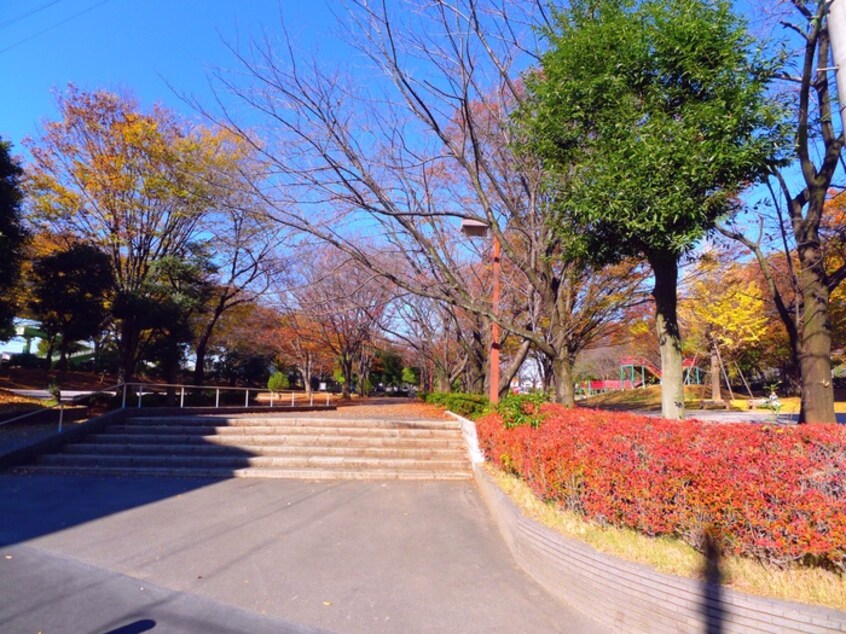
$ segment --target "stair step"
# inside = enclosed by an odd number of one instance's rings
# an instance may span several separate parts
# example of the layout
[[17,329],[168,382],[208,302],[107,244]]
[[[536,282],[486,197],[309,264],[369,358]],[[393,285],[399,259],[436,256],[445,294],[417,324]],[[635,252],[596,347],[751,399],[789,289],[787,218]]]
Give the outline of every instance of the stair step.
[[66,446],[64,453],[70,455],[161,455],[165,456],[188,455],[231,455],[242,456],[246,454],[257,456],[336,456],[428,459],[432,458],[462,460],[467,451],[460,447],[433,447],[422,445],[415,447],[366,446],[358,447],[322,445],[262,445],[240,444],[236,445],[191,443],[175,444],[127,444],[86,442]]
[[328,427],[337,429],[356,428],[413,429],[447,430],[452,431],[459,430],[460,426],[457,422],[444,420],[406,420],[366,419],[346,420],[326,418],[297,418],[273,416],[195,416],[159,417],[142,417],[136,416],[126,419],[123,424],[129,426],[139,425],[148,426],[199,426],[222,427],[252,427],[259,426],[278,427]]
[[255,468],[305,469],[309,468],[326,469],[365,470],[370,469],[436,471],[440,469],[455,470],[468,467],[466,460],[427,460],[411,458],[381,458],[330,456],[283,456],[273,457],[242,455],[212,456],[110,455],[88,454],[48,454],[40,457],[37,463],[45,465],[107,467],[152,467],[217,468],[234,469],[250,467]]
[[[455,438],[458,430],[441,429],[407,428],[351,427],[338,428],[329,426],[285,426],[281,424],[277,426],[249,426],[250,433],[256,435],[300,435],[346,437],[354,436],[375,437]],[[121,434],[146,434],[163,435],[168,434],[191,435],[244,435],[245,428],[240,426],[233,427],[202,425],[132,425],[120,424],[108,427],[110,432]]]
[[390,436],[352,436],[260,434],[256,435],[214,434],[209,435],[193,434],[132,434],[112,433],[108,431],[88,436],[88,440],[100,444],[130,444],[134,445],[147,444],[167,444],[206,445],[211,444],[227,446],[250,445],[324,446],[367,447],[379,446],[400,448],[405,447],[464,448],[464,442],[456,436],[437,438]]
[[280,478],[316,480],[464,480],[471,479],[472,475],[468,468],[453,471],[405,470],[361,470],[339,469],[335,470],[301,469],[265,469],[243,468],[234,469],[206,468],[175,468],[64,466],[37,465],[14,469],[19,473],[70,474],[108,476],[155,477],[191,477],[220,479],[238,477]]
[[164,417],[136,416],[64,447],[62,452],[40,456],[37,464],[21,470],[48,473],[86,473],[108,475],[157,475],[217,478],[244,477],[271,477],[321,479],[467,479],[472,475],[460,426],[452,421],[405,420],[399,421],[381,419],[343,420],[253,414],[241,416],[188,416]]

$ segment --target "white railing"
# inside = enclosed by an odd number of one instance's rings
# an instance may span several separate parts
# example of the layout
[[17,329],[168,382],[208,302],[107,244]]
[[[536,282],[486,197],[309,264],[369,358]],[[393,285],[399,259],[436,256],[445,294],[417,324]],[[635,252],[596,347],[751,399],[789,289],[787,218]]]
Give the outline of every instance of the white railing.
[[[58,419],[58,431],[62,430],[65,402],[61,398],[61,392],[59,391],[58,402],[53,405],[39,408],[25,413],[13,418],[0,421],[0,426],[6,425],[51,410],[58,409],[59,414]],[[93,395],[104,394],[115,395],[120,388],[125,384],[118,384],[113,386],[97,390],[70,398],[67,402],[74,404],[87,398]]]
[[[221,392],[244,392],[244,398],[243,407],[250,407],[250,396],[261,397],[268,402],[268,408],[303,405],[314,406],[315,402],[315,392],[300,392],[292,390],[280,391],[272,391],[260,388],[240,387],[202,386],[197,385],[146,383],[133,382],[122,384],[122,393],[121,408],[132,407],[130,399],[134,400],[136,409],[143,407],[143,398],[171,390],[174,396],[179,396],[179,408],[184,408],[186,394],[190,397],[192,391],[196,392],[207,393],[214,391],[214,408],[241,407],[239,398],[238,404],[220,405]],[[330,404],[330,393],[325,392],[325,406]],[[131,393],[133,387],[137,389],[134,397]],[[210,404],[194,406],[213,406]]]
[[[53,405],[40,408],[0,422],[0,426],[15,422],[49,411],[58,409],[58,431],[62,430],[65,402],[76,403],[94,395],[105,394],[112,396],[121,395],[121,410],[134,404],[135,408],[142,408],[144,397],[167,393],[170,388],[173,394],[179,396],[179,408],[184,408],[186,393],[190,396],[190,391],[199,391],[207,393],[214,391],[214,408],[223,409],[230,407],[250,407],[250,395],[268,400],[268,408],[278,407],[315,406],[315,392],[280,391],[276,392],[261,388],[206,386],[131,382],[119,384],[79,395],[64,402],[59,395],[59,401]],[[220,397],[222,392],[244,392],[244,404],[220,405]],[[331,396],[329,392],[325,392],[325,405],[329,406]],[[202,407],[211,407],[211,405],[198,405]],[[131,397],[134,403],[128,403]]]

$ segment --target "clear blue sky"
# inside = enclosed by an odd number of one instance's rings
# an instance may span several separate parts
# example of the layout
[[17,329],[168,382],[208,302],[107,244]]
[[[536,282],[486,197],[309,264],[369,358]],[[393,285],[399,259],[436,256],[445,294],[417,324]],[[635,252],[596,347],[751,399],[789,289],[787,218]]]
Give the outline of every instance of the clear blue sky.
[[87,90],[103,88],[115,91],[128,91],[140,98],[144,110],[157,101],[188,116],[191,110],[176,97],[167,84],[205,100],[209,93],[207,75],[211,67],[236,67],[231,54],[223,42],[246,41],[265,32],[278,36],[280,11],[293,38],[308,46],[319,45],[324,55],[332,55],[333,21],[331,0],[122,0],[1,0],[0,11],[0,136],[14,144],[13,154],[24,155],[21,138],[37,134],[39,122],[57,117],[52,89],[62,90],[70,81]]

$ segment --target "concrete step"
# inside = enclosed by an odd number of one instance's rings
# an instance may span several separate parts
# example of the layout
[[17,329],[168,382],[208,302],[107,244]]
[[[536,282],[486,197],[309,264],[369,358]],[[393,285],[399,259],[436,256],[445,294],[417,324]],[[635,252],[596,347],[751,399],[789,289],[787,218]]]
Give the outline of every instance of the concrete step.
[[186,426],[237,427],[274,427],[278,426],[293,427],[329,427],[337,429],[354,428],[417,429],[448,430],[452,431],[461,429],[457,421],[439,420],[394,420],[373,418],[367,419],[346,420],[327,418],[303,418],[276,416],[240,415],[242,416],[192,416],[150,417],[136,416],[126,419],[124,425],[165,426]]
[[382,471],[458,471],[470,468],[467,460],[418,459],[412,458],[379,458],[332,456],[253,456],[249,455],[203,456],[122,455],[74,454],[45,454],[38,459],[38,464],[51,466],[120,468],[127,467],[221,469],[257,468],[305,470],[303,469],[359,471],[371,470]]
[[459,424],[451,421],[338,420],[326,418],[318,419],[251,414],[240,416],[179,416],[171,418],[137,416],[65,447],[61,453],[40,456],[37,464],[25,469],[48,473],[96,473],[106,475],[164,475],[182,477],[274,477],[332,479],[466,479],[472,474]]
[[455,471],[407,470],[400,471],[392,470],[318,469],[264,469],[246,468],[230,469],[208,468],[171,468],[63,466],[34,465],[15,469],[19,473],[64,474],[72,474],[106,476],[155,477],[189,477],[223,479],[238,477],[281,478],[316,480],[466,480],[472,477],[469,468]]
[[323,445],[290,445],[268,444],[263,445],[239,444],[235,445],[194,443],[168,444],[127,444],[86,442],[68,445],[62,453],[74,455],[157,455],[167,456],[188,455],[202,456],[209,455],[232,455],[241,456],[245,454],[257,456],[333,456],[379,458],[398,458],[463,460],[466,456],[466,450],[460,447],[432,447],[425,445],[406,447],[365,446],[359,447]]
[[426,447],[444,449],[461,449],[465,447],[463,440],[455,435],[437,438],[413,436],[374,436],[314,435],[296,434],[292,435],[276,434],[252,434],[248,435],[228,434],[134,434],[114,433],[108,432],[89,435],[87,440],[98,444],[151,445],[167,444],[206,445],[212,444],[229,446],[248,445],[252,446],[279,445],[309,447],[331,446],[415,448]]
[[[339,428],[325,425],[299,426],[289,426],[281,424],[272,426],[257,425],[248,427],[250,434],[265,435],[299,435],[349,437],[354,436],[377,437],[455,438],[458,431],[447,429],[368,427],[347,427]],[[108,427],[109,433],[126,434],[151,434],[160,435],[169,434],[192,435],[244,435],[246,427],[211,426],[206,424],[176,425],[133,425],[121,424]]]

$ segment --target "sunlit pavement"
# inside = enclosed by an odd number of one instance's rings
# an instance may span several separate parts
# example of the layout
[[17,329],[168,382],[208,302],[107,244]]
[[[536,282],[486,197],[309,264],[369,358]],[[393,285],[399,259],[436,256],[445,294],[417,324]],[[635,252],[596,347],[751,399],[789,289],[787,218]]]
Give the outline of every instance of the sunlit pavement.
[[[776,417],[775,413],[755,411],[745,412],[710,410],[685,410],[685,418],[716,422],[745,422],[765,424],[796,424],[799,415],[779,413]],[[836,417],[838,424],[846,424],[846,413],[837,413]],[[660,412],[641,412],[648,415],[660,415]]]
[[559,632],[599,633],[604,630],[557,602],[516,567],[472,482],[312,482],[292,480],[233,479],[224,481],[0,475],[0,495],[5,503],[0,528],[0,630],[12,632],[143,632],[151,624],[163,624],[152,631],[216,631],[205,626],[210,614],[223,631],[308,631],[306,627],[338,632]]

